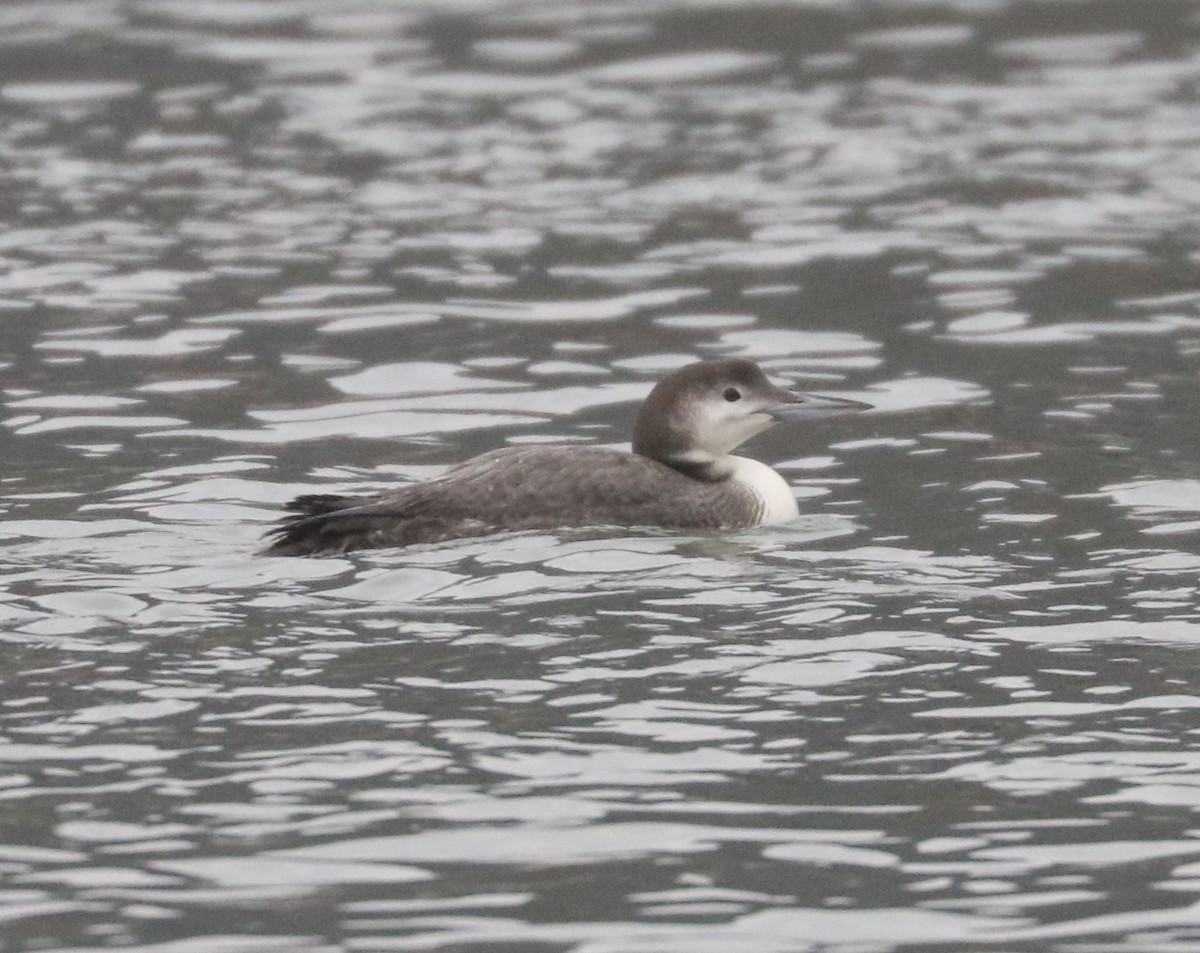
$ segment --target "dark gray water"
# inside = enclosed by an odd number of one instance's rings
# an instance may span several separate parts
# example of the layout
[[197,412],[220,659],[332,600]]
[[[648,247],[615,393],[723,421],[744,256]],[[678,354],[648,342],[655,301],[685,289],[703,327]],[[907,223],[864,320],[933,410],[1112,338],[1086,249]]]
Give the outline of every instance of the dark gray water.
[[[435,950],[600,953],[770,953],[952,950],[1174,953],[1200,950],[1200,552],[1200,3],[1165,0],[804,2],[405,3],[82,0],[0,6],[0,378],[5,408],[0,476],[0,949],[226,953]],[[700,356],[759,358],[778,382],[870,400],[871,414],[760,436],[747,451],[780,467],[803,500],[799,524],[722,536],[590,531],[526,534],[326,560],[257,559],[258,536],[295,492],[386,488],[507,442],[623,443],[638,401],[663,371]]]

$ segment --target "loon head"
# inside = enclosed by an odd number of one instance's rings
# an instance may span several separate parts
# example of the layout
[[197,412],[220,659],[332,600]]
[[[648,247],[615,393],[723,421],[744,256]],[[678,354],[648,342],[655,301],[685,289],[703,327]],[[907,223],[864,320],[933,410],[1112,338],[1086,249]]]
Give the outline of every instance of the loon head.
[[814,418],[867,409],[871,406],[857,401],[793,392],[772,384],[757,364],[741,358],[691,363],[671,373],[655,386],[639,410],[634,429],[633,451],[702,479],[717,480],[729,474],[728,454],[745,441],[783,419]]

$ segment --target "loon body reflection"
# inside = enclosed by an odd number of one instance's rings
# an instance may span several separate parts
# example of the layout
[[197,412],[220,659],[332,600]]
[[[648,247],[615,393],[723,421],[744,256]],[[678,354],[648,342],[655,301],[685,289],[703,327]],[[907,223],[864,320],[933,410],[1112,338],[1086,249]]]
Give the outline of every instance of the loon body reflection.
[[539,445],[503,448],[470,459],[441,475],[376,497],[300,496],[287,506],[292,512],[274,531],[266,555],[324,555],[364,548],[397,547],[511,530],[548,529],[585,525],[652,526],[685,529],[729,529],[787,522],[799,516],[794,494],[780,475],[764,463],[730,454],[734,448],[779,420],[818,417],[866,408],[870,405],[844,399],[795,393],[773,385],[755,363],[741,358],[692,363],[670,374],[654,387],[637,414],[631,453],[607,448]]

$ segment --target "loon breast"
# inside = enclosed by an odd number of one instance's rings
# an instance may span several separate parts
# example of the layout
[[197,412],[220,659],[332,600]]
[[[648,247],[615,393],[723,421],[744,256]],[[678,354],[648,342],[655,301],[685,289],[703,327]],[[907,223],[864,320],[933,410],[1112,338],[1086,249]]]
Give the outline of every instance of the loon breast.
[[791,488],[779,473],[769,466],[751,458],[729,455],[728,459],[732,465],[731,480],[748,489],[754,496],[760,508],[756,521],[752,525],[777,525],[793,521],[799,517],[798,504]]

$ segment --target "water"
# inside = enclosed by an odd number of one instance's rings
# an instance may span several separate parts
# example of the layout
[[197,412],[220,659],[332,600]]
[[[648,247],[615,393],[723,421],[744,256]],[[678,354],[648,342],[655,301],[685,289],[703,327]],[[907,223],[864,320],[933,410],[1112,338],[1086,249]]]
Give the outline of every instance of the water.
[[[229,953],[425,950],[607,953],[988,950],[1182,953],[1200,948],[1197,542],[1200,526],[1199,7],[1182,2],[710,3],[270,3],[84,0],[0,8],[0,374],[4,400],[0,582],[0,949]],[[759,358],[778,382],[870,401],[876,412],[763,434],[747,449],[788,476],[805,511],[797,525],[721,535],[575,529],[322,559],[257,558],[260,535],[295,492],[382,489],[508,442],[624,443],[638,401],[664,371],[699,356]]]

